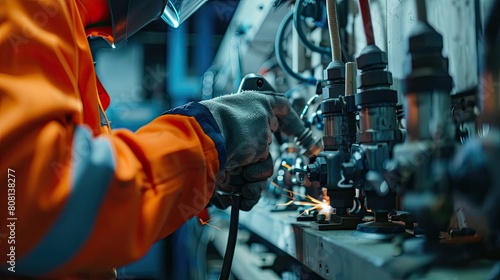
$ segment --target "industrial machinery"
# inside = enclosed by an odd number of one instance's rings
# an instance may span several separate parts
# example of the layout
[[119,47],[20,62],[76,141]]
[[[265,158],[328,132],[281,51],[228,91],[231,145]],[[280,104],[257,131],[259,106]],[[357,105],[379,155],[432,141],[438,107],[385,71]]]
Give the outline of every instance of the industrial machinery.
[[[298,108],[300,118],[295,117],[292,134],[296,137],[284,138],[278,134],[271,150],[277,160],[274,177],[270,180],[268,193],[251,213],[240,213],[240,224],[256,237],[247,244],[265,244],[271,253],[284,254],[301,263],[297,278],[360,279],[500,279],[500,0],[446,1],[405,0],[405,1],[338,0],[256,1],[242,2],[225,39],[223,40],[221,51],[213,65],[230,65],[223,41],[229,42],[233,32],[243,25],[250,31],[238,51],[248,54],[248,59],[240,58],[239,70],[263,75],[243,82],[262,79],[292,99],[292,93],[303,95],[304,109]],[[242,15],[259,4],[260,18],[250,19]],[[239,75],[215,77],[229,85],[240,81]],[[273,269],[285,278],[283,269]],[[322,139],[322,149],[316,139]]]

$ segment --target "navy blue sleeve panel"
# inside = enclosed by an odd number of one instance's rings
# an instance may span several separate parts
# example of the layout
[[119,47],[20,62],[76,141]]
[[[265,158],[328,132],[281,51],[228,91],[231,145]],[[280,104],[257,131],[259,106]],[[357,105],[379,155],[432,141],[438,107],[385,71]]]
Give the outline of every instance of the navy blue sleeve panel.
[[163,114],[173,114],[189,116],[194,117],[200,125],[205,133],[207,135],[212,139],[216,147],[219,156],[220,172],[222,171],[224,167],[227,160],[225,141],[223,136],[211,112],[203,105],[199,103],[193,102],[168,110]]

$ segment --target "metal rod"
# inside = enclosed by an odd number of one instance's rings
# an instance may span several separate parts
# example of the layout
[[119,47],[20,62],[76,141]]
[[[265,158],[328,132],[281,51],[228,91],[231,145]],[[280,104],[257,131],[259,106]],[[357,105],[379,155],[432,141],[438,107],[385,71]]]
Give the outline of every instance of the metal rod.
[[357,90],[356,80],[357,74],[357,63],[355,62],[347,62],[346,65],[346,69],[345,90],[345,95],[348,96],[356,94]]

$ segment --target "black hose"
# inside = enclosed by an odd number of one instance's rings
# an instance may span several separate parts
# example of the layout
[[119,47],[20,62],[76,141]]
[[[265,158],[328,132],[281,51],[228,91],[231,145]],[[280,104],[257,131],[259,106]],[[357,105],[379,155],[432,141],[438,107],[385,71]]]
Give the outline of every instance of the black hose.
[[312,84],[316,84],[317,80],[313,77],[309,77],[307,78],[293,71],[289,65],[287,64],[284,56],[284,52],[282,46],[284,40],[286,28],[291,23],[294,14],[291,10],[285,17],[279,26],[275,42],[275,52],[277,61],[280,66],[287,74],[301,82]]
[[237,238],[239,220],[240,198],[239,194],[237,194],[232,196],[232,206],[230,220],[228,239],[222,268],[219,280],[228,280],[230,275],[231,269]]
[[300,18],[303,12],[304,4],[303,6],[304,0],[297,0],[295,4],[295,6],[293,16],[293,22],[299,38],[303,45],[312,51],[327,55],[330,55],[331,51],[331,48],[318,46],[314,44],[308,39],[306,34],[303,28],[302,23]]

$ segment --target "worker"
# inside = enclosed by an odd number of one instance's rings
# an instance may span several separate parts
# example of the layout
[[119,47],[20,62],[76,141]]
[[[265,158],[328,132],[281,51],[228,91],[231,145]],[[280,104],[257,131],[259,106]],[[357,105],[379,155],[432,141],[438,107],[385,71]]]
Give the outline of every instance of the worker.
[[[281,119],[290,109],[286,99],[280,95],[260,92],[248,92],[229,95],[198,103],[191,103],[169,110],[134,133],[124,129],[111,130],[104,113],[110,99],[96,77],[87,36],[101,36],[113,44],[119,43],[162,14],[166,4],[164,0],[57,0],[24,1],[1,0],[0,5],[0,171],[2,197],[0,239],[1,279],[18,275],[57,277],[99,275],[138,259],[144,255],[153,243],[167,236],[205,208],[210,200],[222,193],[230,191],[232,178],[243,170],[248,173],[242,191],[242,210],[250,210],[259,199],[261,187],[272,172],[272,162],[268,156],[272,133],[278,129]],[[220,202],[228,199],[215,199]]]

